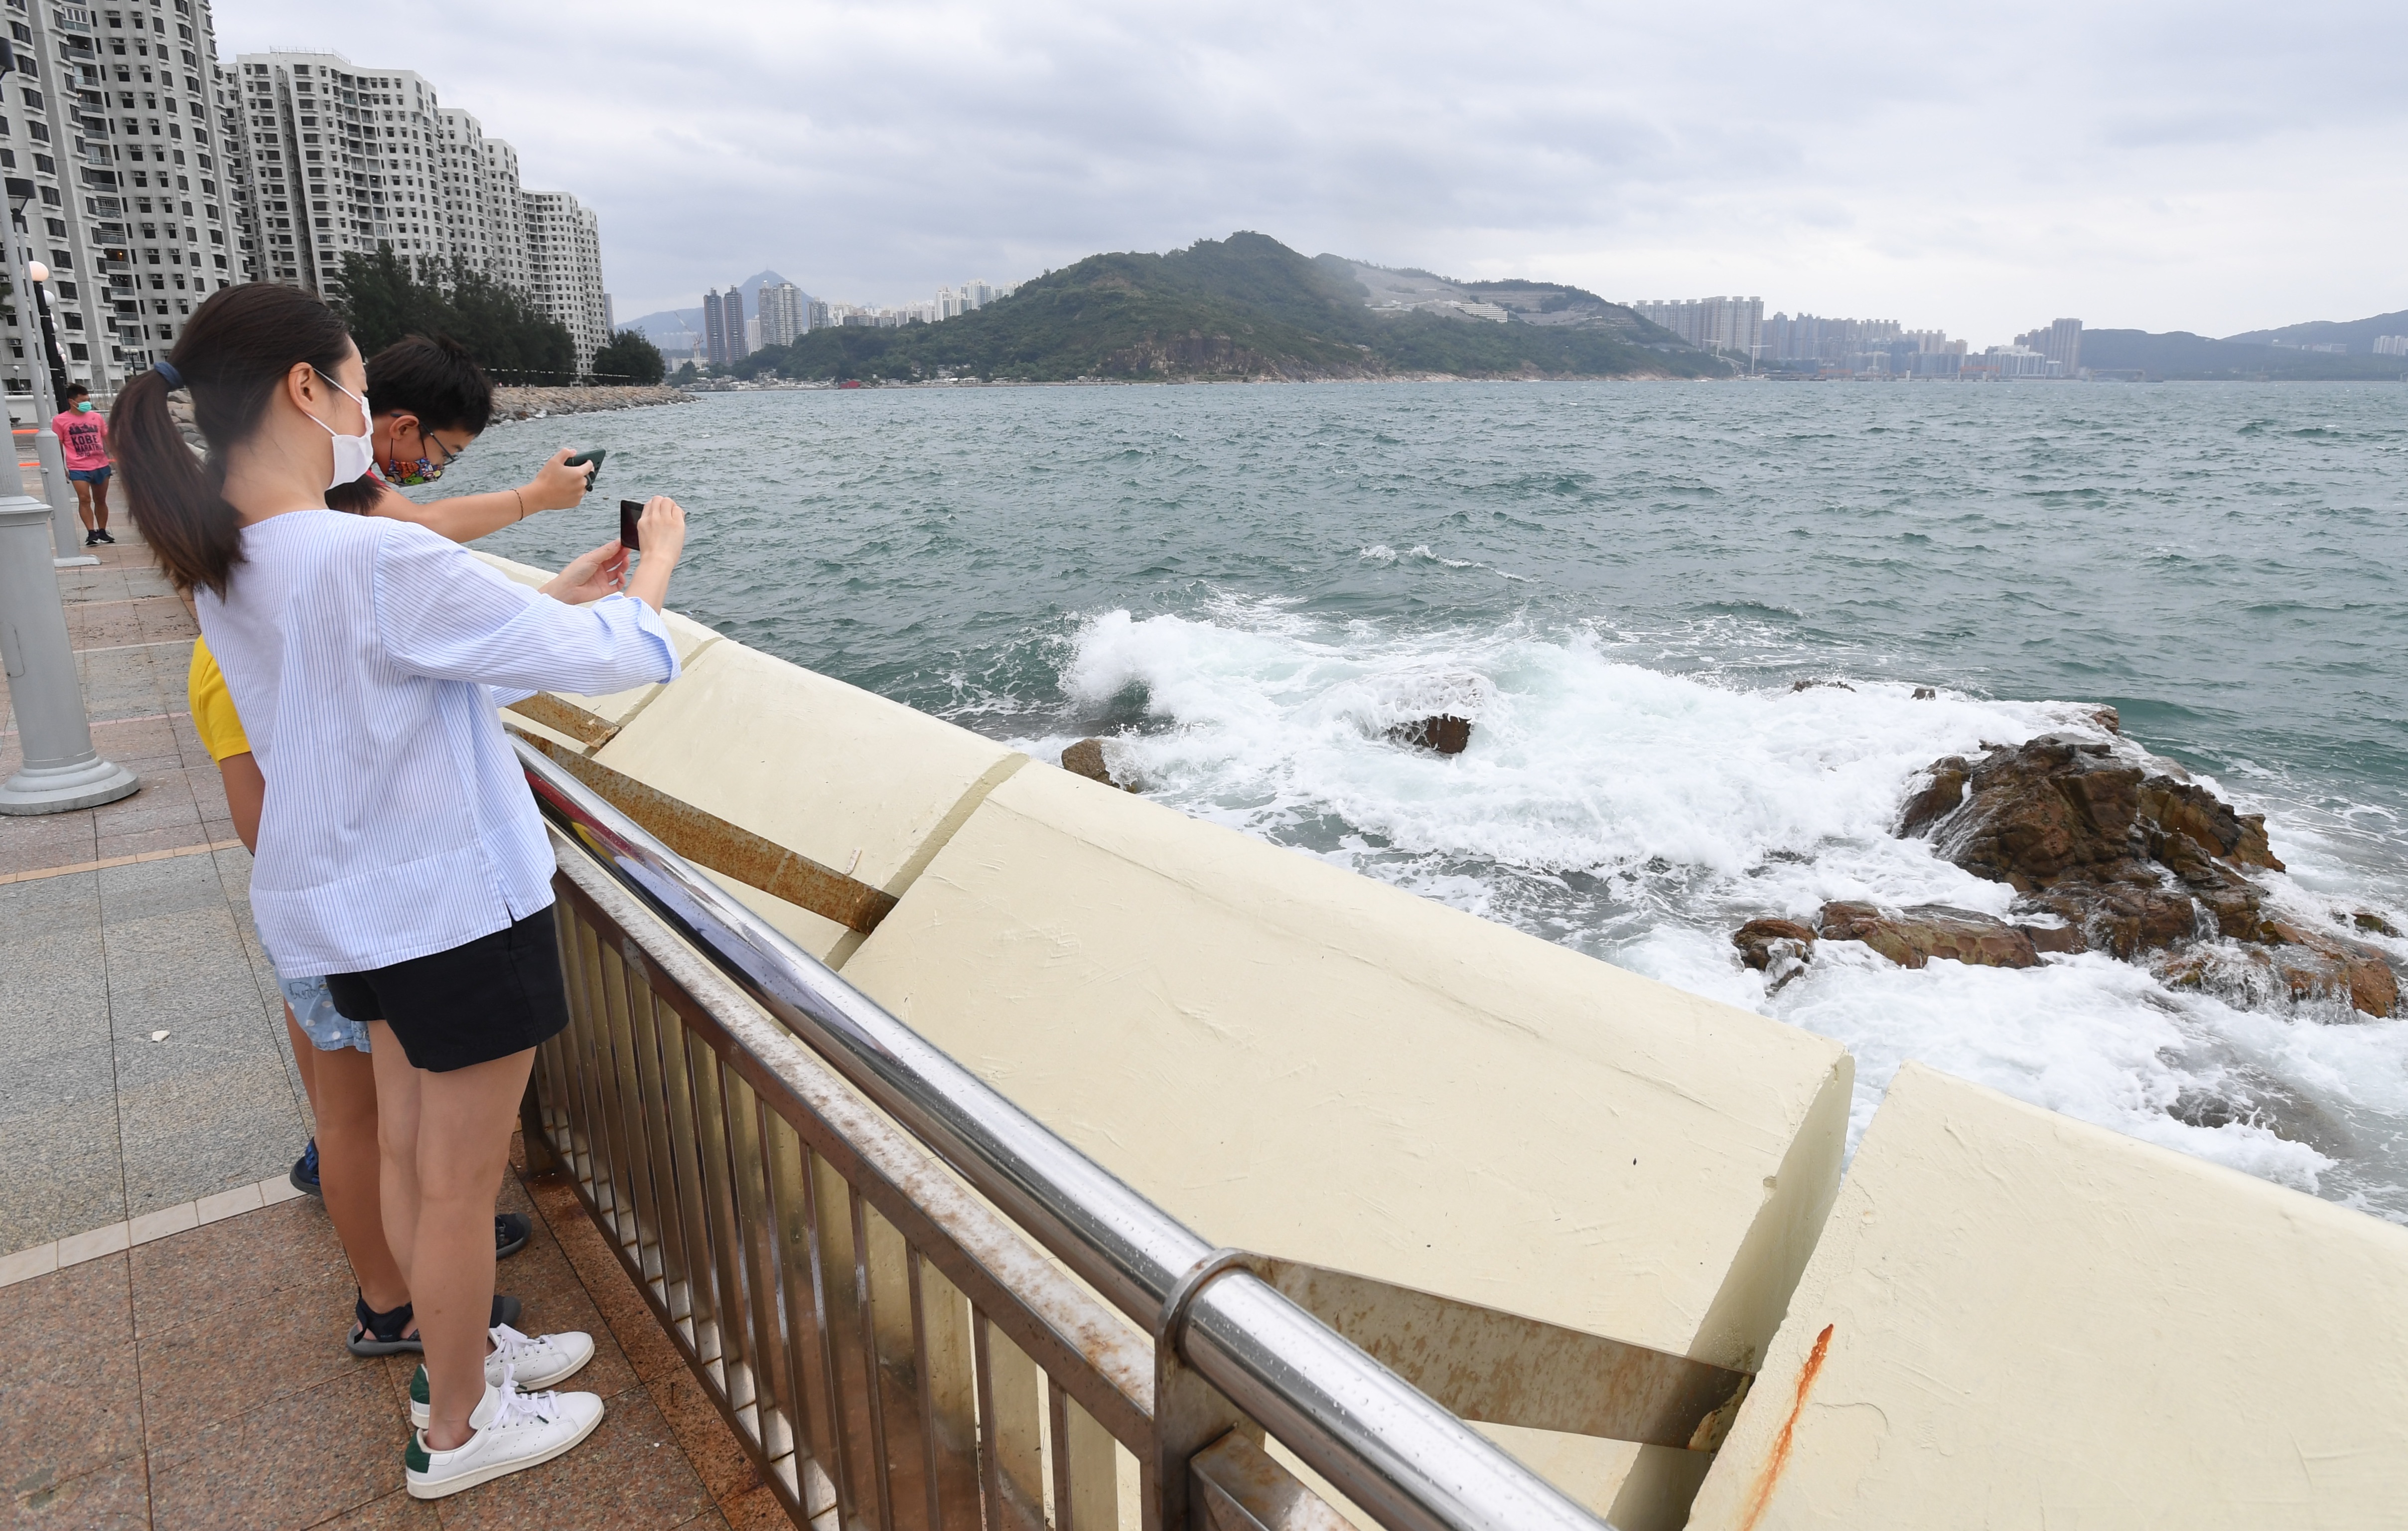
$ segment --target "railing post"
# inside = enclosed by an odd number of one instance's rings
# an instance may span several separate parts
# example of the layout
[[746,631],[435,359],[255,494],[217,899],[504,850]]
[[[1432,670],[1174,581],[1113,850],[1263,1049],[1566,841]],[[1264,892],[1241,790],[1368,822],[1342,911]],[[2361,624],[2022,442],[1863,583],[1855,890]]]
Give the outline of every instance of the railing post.
[[1197,1293],[1212,1279],[1233,1269],[1245,1268],[1248,1258],[1240,1251],[1223,1248],[1199,1262],[1182,1277],[1166,1299],[1154,1327],[1154,1451],[1141,1465],[1143,1531],[1185,1531],[1200,1523],[1190,1507],[1191,1459],[1235,1429],[1260,1445],[1264,1431],[1186,1364],[1181,1352],[1188,1310]]

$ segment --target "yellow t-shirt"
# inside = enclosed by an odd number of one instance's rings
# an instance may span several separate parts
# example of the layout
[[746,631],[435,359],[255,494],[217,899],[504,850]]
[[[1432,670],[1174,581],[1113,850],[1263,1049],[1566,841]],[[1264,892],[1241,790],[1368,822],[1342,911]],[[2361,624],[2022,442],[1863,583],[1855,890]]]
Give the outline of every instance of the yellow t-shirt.
[[204,639],[195,639],[188,679],[188,704],[196,732],[214,761],[221,763],[233,756],[251,752],[249,742],[220,670]]

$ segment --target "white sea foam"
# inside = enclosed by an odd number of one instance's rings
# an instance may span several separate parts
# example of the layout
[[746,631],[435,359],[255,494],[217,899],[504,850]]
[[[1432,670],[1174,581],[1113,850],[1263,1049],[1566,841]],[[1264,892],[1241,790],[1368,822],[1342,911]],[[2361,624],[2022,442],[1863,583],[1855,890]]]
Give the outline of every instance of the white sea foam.
[[[1526,629],[1390,637],[1372,625],[1331,626],[1300,614],[1295,601],[1224,599],[1192,617],[1107,613],[1082,626],[1061,678],[1082,711],[1125,705],[1141,688],[1147,725],[1114,741],[1113,758],[1160,802],[1316,853],[1488,917],[1500,918],[1694,991],[1763,1012],[1843,1041],[1859,1063],[1853,1127],[1859,1134],[1898,1066],[1911,1057],[2084,1119],[2408,1220],[2408,1021],[2328,1026],[2163,989],[2145,970],[2099,955],[2051,959],[2041,971],[1990,971],[1944,961],[1909,972],[1854,944],[1825,943],[1808,975],[1774,995],[1735,959],[1728,932],[1759,914],[1807,917],[1831,898],[1942,903],[2004,914],[2012,893],[1889,833],[1909,783],[1935,758],[2068,728],[2103,735],[2078,704],[1988,701],[1947,692],[1917,701],[1909,685],[1871,679],[1798,691],[1662,672],[1619,659],[1628,636]],[[2289,842],[2279,815],[2272,832],[2301,874],[2273,879],[2278,901],[2321,919],[2352,892],[2347,867],[2319,856],[2314,835]],[[1388,728],[1440,712],[1475,718],[1470,747],[1448,760],[1389,744]],[[2197,1101],[2231,1103],[2192,1126],[2169,1110]],[[1066,739],[1025,741],[1049,758]]]

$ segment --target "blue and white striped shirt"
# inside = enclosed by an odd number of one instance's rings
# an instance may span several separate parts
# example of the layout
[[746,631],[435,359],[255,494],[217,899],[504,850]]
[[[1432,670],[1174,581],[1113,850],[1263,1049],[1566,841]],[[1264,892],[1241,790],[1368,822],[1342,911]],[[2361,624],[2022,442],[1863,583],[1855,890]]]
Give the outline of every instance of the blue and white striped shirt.
[[200,592],[198,615],[267,785],[250,892],[260,934],[281,972],[355,973],[455,947],[533,914],[552,903],[552,851],[486,687],[604,694],[678,676],[679,661],[665,624],[647,604],[620,595],[573,607],[514,585],[444,538],[408,522],[308,509],[268,517],[243,529],[243,555],[223,599]]

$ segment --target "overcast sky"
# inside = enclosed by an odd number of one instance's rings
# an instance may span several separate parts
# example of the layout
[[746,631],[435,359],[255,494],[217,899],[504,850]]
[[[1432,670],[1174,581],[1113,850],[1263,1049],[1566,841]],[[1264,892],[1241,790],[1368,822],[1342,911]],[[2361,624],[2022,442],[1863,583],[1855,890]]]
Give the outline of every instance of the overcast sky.
[[363,66],[413,67],[519,150],[527,185],[572,192],[600,214],[606,276],[623,322],[770,267],[820,297],[896,303],[975,276],[1009,282],[1101,250],[1163,250],[1251,227],[1297,248],[1469,278],[1521,276],[1579,283],[1612,299],[1760,294],[1768,310],[1899,320],[1991,344],[2048,319],[2214,334],[2408,309],[2408,8],[2389,3],[1665,4],[1317,6],[1247,0],[1120,5],[722,0],[715,5],[217,0],[222,50],[331,46]]

